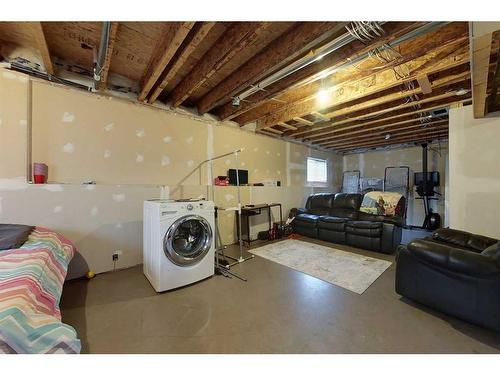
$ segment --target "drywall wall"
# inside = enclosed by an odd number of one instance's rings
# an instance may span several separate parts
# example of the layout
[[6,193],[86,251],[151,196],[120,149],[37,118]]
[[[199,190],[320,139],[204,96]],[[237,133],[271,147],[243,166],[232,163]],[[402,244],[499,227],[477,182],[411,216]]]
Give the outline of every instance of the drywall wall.
[[[59,231],[75,242],[80,252],[79,266],[72,270],[73,275],[80,275],[86,267],[100,273],[112,269],[111,253],[118,250],[122,252],[117,267],[128,267],[142,262],[142,204],[145,199],[204,197],[211,199],[214,193],[216,203],[223,208],[237,205],[237,191],[235,187],[218,187],[212,190],[210,174],[206,165],[199,167],[200,161],[239,148],[245,148],[238,158],[239,168],[248,169],[250,182],[280,180],[282,187],[241,187],[242,203],[281,202],[286,216],[290,208],[303,205],[308,195],[315,191],[337,191],[341,175],[341,158],[335,154],[316,151],[306,147],[251,133],[213,121],[209,122],[122,100],[83,92],[35,80],[32,81],[32,97],[28,95],[29,77],[0,69],[0,119],[1,158],[0,191],[0,221],[46,226]],[[26,184],[27,113],[32,113],[32,153],[34,162],[46,162],[49,166],[49,184],[41,186]],[[307,186],[305,164],[307,156],[326,158],[329,164],[329,182],[323,186]],[[219,216],[222,237],[224,243],[234,243],[236,234],[234,212],[225,212]],[[226,175],[227,169],[236,166],[233,156],[213,162],[214,175]],[[265,215],[253,218],[253,234],[267,227]],[[96,185],[82,187],[82,181],[95,180]],[[274,209],[273,216],[277,217],[278,212]]]
[[21,177],[26,175],[26,157],[27,149],[26,143],[28,112],[28,80],[26,76],[0,69],[0,172],[0,179]]
[[494,118],[474,119],[472,106],[450,109],[449,160],[449,178],[450,184],[449,205],[450,227],[496,238],[500,238],[499,214],[500,210],[500,149],[499,145],[500,133],[500,118]]
[[[413,186],[413,173],[422,171],[422,150],[420,146],[416,147],[402,148],[345,155],[343,158],[343,171],[360,170],[362,177],[368,178],[372,177],[377,178],[384,178],[385,168],[389,166],[408,166],[410,169],[410,197],[408,201],[407,224],[421,226],[425,217],[422,200],[416,198],[418,197]],[[445,143],[439,147],[436,145],[429,146],[428,157],[428,171],[440,171],[441,186],[435,189],[443,195],[437,200],[431,202],[431,208],[440,214],[443,220],[446,220],[445,209],[445,198],[446,164],[448,156],[448,148]]]

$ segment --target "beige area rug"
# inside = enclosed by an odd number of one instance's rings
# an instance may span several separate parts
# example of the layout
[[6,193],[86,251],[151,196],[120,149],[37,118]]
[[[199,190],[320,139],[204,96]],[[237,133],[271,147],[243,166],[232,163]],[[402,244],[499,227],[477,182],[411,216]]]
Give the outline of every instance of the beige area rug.
[[373,258],[312,243],[297,240],[289,239],[250,250],[253,254],[291,268],[322,280],[344,288],[359,294],[363,293],[392,263],[388,261]]

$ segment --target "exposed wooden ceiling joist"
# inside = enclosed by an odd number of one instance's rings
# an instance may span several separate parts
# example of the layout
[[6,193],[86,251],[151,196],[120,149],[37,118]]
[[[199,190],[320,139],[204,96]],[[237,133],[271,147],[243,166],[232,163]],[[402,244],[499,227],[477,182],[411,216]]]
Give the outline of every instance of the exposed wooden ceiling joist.
[[266,22],[239,22],[233,24],[217,41],[215,46],[206,53],[192,71],[174,89],[169,96],[172,107],[177,107],[185,101],[191,94],[195,90],[199,87],[225,64],[230,60],[241,50],[254,41],[259,34],[270,25]]
[[484,118],[488,113],[493,112],[500,111],[500,105],[496,109],[494,103],[495,99],[491,97],[496,97],[497,93],[499,69],[495,69],[500,65],[498,62],[500,57],[500,30],[473,38],[472,44],[473,60],[473,69],[472,73],[473,77],[473,110],[475,118]]
[[[430,74],[453,68],[468,62],[469,53],[467,47],[462,47],[446,58],[436,59],[436,53],[432,53],[421,58],[403,64],[405,70],[408,69],[408,76],[404,78],[397,77],[391,69],[376,73],[368,77],[356,82],[349,82],[338,87],[334,86],[330,92],[330,96],[326,101],[318,102],[316,94],[310,96],[302,100],[291,105],[287,105],[283,110],[275,112],[263,118],[258,121],[258,129],[291,119],[297,116],[301,116],[327,108],[337,106],[364,97],[378,93],[399,86],[403,82],[408,82],[415,79],[416,74]],[[422,93],[421,86],[407,91],[407,95],[418,94]],[[433,88],[443,85],[435,81],[429,86]],[[406,92],[401,93],[403,98]]]
[[296,127],[292,125],[290,125],[286,123],[282,122],[283,123],[278,123],[279,126],[286,128],[290,130],[297,130],[297,127]]
[[323,147],[332,147],[355,143],[361,143],[374,141],[378,139],[383,141],[387,135],[389,139],[402,136],[413,135],[417,135],[431,131],[444,130],[448,129],[448,119],[447,119],[426,123],[427,128],[424,128],[422,124],[414,126],[403,127],[397,130],[385,131],[375,131],[369,134],[359,135],[351,137],[346,137],[325,143],[316,143]]
[[165,69],[153,88],[152,93],[148,99],[148,103],[154,103],[166,87],[170,81],[178,72],[190,57],[192,54],[213,28],[217,24],[214,22],[199,22],[193,27],[191,39],[187,42],[174,63],[169,68]]
[[388,140],[382,140],[380,141],[376,140],[372,142],[362,142],[359,144],[353,144],[342,146],[333,147],[327,148],[339,152],[344,152],[350,150],[360,149],[365,148],[373,148],[394,145],[402,144],[410,142],[422,142],[441,139],[448,139],[448,130],[446,129],[444,130],[440,130],[436,132],[431,132],[418,136],[411,135],[409,136],[395,137]]
[[[373,59],[368,59],[354,67],[340,69],[322,80],[326,85],[319,81],[314,82],[289,90],[283,95],[276,97],[280,101],[269,101],[243,113],[234,119],[240,125],[255,121],[274,112],[278,111],[295,102],[300,102],[312,98],[325,86],[338,86],[347,82],[359,81],[377,72],[388,71],[396,68],[400,73],[407,65],[402,65],[418,58],[425,60],[425,55],[429,59],[437,60],[456,50],[458,45],[466,46],[468,41],[466,24],[460,23],[456,24],[452,23],[434,32],[406,42],[398,46],[397,51],[402,56],[380,66],[380,61]],[[418,64],[413,73],[418,75]],[[426,65],[420,65],[422,70]],[[414,66],[417,64],[408,64]]]
[[325,70],[332,69],[352,59],[362,55],[373,49],[391,41],[402,35],[407,33],[423,25],[425,23],[394,22],[384,25],[387,36],[374,41],[373,43],[366,44],[359,41],[355,41],[324,57],[317,62],[297,71],[263,90],[252,95],[237,108],[232,107],[230,102],[216,110],[216,114],[223,120],[232,119],[249,110],[285,92],[298,85],[320,79],[325,72]]
[[408,117],[413,118],[417,115],[435,110],[449,107],[452,103],[469,101],[469,95],[457,97],[452,91],[444,98],[436,100],[426,104],[416,103],[419,109],[416,109],[412,106],[400,109],[396,106],[393,111],[387,111],[388,107],[382,114],[388,114],[388,116],[377,116],[376,114],[372,117],[365,118],[361,115],[360,117],[349,117],[343,120],[337,121],[322,127],[316,126],[311,130],[294,132],[286,135],[298,138],[304,138],[308,140],[318,140],[326,138],[339,132],[348,131],[355,129],[364,128],[373,125],[382,124],[382,126],[394,124],[392,123],[402,121]]
[[34,40],[42,58],[46,72],[54,76],[54,69],[53,65],[52,60],[48,46],[43,28],[41,22],[32,22],[31,25]]
[[377,134],[390,134],[404,130],[423,128],[424,124],[427,126],[437,122],[441,124],[448,123],[448,119],[437,119],[424,123],[422,123],[420,118],[414,118],[409,120],[399,122],[389,125],[381,125],[369,128],[354,130],[349,130],[345,132],[336,134],[324,139],[311,141],[313,144],[323,145],[340,140],[357,138],[358,139],[365,136],[371,136]]
[[155,83],[182,43],[194,25],[194,22],[173,22],[166,24],[164,34],[157,44],[155,53],[150,60],[146,73],[142,80],[141,90],[138,96],[138,101],[144,101]]
[[232,96],[243,89],[247,88],[252,84],[266,75],[290,63],[301,55],[308,52],[319,43],[323,42],[328,38],[332,39],[339,36],[345,32],[345,23],[323,22],[302,22],[272,42],[253,58],[248,61],[235,72],[214,88],[198,101],[197,106],[198,112],[202,114],[207,112],[219,104],[220,101],[229,102]]

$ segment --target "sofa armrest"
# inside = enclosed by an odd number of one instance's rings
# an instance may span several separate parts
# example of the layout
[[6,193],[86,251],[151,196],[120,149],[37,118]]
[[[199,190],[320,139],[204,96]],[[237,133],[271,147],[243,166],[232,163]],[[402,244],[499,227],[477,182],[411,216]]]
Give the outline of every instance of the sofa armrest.
[[453,272],[474,276],[490,276],[500,274],[500,269],[496,262],[489,258],[480,254],[472,252],[466,250],[458,249],[448,245],[423,239],[419,239],[413,241],[407,245],[407,249],[416,257],[430,264]]
[[390,254],[394,253],[394,252],[400,244],[402,237],[402,228],[399,226],[392,223],[383,222],[382,226],[381,249],[380,249],[383,253]]
[[308,212],[309,211],[305,208],[297,208],[296,211],[296,215],[303,214],[307,214]]

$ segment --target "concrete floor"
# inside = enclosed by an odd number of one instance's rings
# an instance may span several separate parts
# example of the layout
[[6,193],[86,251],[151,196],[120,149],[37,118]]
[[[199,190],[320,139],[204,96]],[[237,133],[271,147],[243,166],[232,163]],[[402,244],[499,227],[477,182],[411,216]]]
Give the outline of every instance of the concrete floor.
[[[84,353],[500,353],[500,335],[438,313],[399,297],[394,291],[395,266],[393,265],[361,295],[352,292],[261,258],[257,258],[233,267],[232,271],[248,278],[248,282],[216,276],[190,286],[159,294],[155,293],[142,273],[142,266],[100,275],[91,280],[75,280],[65,284],[61,304],[63,321],[75,327],[82,341]],[[314,241],[321,244],[370,256],[394,261],[394,257],[355,249],[340,245]]]

